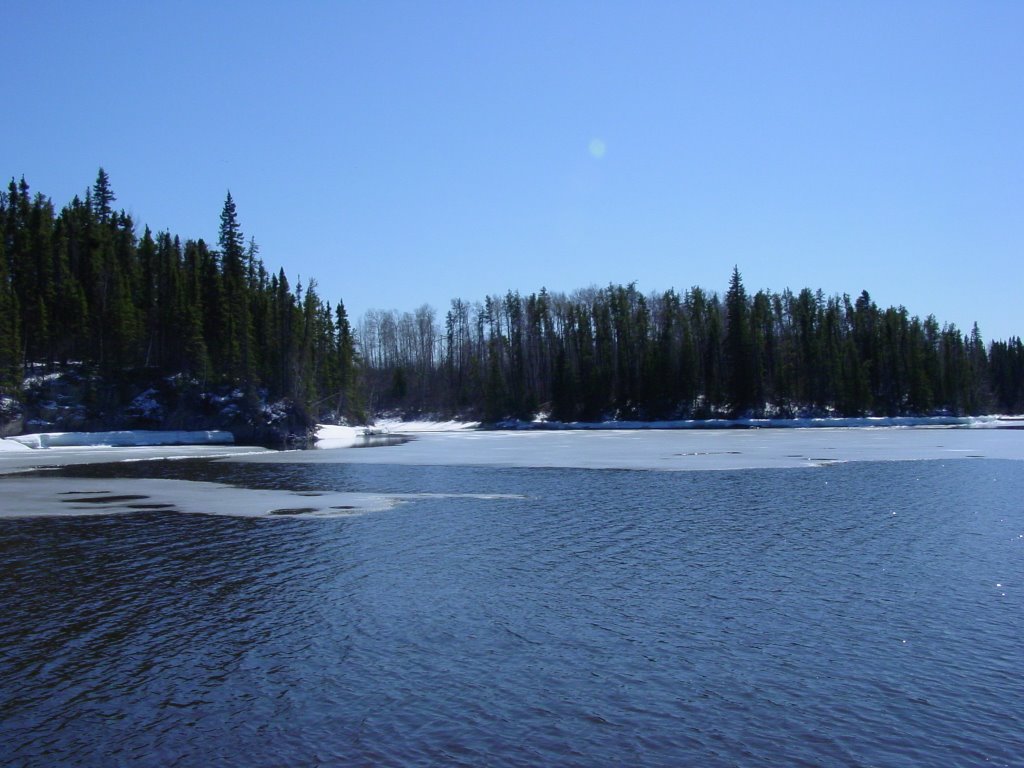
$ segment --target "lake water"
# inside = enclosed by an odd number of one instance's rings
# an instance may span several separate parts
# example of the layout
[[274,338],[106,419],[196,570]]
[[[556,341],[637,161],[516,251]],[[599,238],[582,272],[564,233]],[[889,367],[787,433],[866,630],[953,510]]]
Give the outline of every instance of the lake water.
[[[0,477],[0,491],[10,512],[29,484],[54,496],[48,509],[0,521],[0,737],[6,765],[666,765],[948,766],[1024,765],[1024,462],[984,456],[984,442],[942,460],[830,462],[814,444],[800,466],[695,472],[647,470],[515,465],[517,461],[445,464],[447,438],[394,447],[216,461],[197,459],[75,466],[27,477]],[[322,518],[293,506],[276,515],[184,514],[175,508],[122,509],[152,495],[149,478],[227,483],[263,492],[345,493],[356,499],[388,497],[388,505],[330,504],[336,513]],[[91,503],[65,503],[106,494],[93,515],[61,514]],[[519,442],[539,465],[571,462],[542,457],[525,436]],[[590,463],[599,434],[577,444],[582,463]],[[661,444],[660,451],[684,461],[700,452]],[[946,445],[962,438],[936,433],[927,439]],[[215,494],[199,485],[193,507]],[[333,496],[306,495],[313,508]],[[775,451],[795,461],[791,442]],[[416,458],[433,445],[434,463]]]

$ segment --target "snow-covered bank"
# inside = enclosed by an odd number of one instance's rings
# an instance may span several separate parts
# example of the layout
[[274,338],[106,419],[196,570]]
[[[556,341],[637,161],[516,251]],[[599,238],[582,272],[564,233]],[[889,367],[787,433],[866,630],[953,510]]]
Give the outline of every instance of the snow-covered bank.
[[31,450],[29,447],[15,440],[3,438],[4,439],[0,439],[0,453],[5,452],[22,452]]
[[371,429],[375,431],[382,431],[386,433],[401,433],[405,434],[429,432],[451,432],[471,430],[480,427],[480,422],[472,421],[458,421],[454,420],[442,421],[404,421],[392,418],[378,419]]
[[941,416],[861,417],[754,418],[669,420],[663,421],[626,421],[612,420],[600,422],[508,421],[497,424],[498,429],[511,430],[660,430],[758,428],[784,429],[833,428],[928,427],[1004,428],[1024,428],[1024,416],[996,415],[971,417]]
[[[483,428],[489,431],[591,431],[656,430],[805,429],[919,428],[924,427],[1006,429],[1024,429],[1024,416],[989,415],[974,417],[936,416],[924,417],[843,417],[759,418],[647,421],[562,422],[552,421],[506,421]],[[481,422],[457,421],[405,421],[395,418],[384,418],[367,427],[318,425],[315,438],[315,447],[322,449],[345,448],[362,445],[375,436],[400,435],[421,435],[439,433],[463,433],[480,430]]]
[[[116,377],[99,375],[80,362],[52,371],[42,365],[31,367],[18,395],[0,395],[0,437],[40,433],[106,432],[111,431],[230,432],[238,443],[279,447],[309,445],[311,420],[304,410],[288,399],[273,400],[267,390],[225,385],[209,387],[182,374],[164,375],[145,369],[123,371]],[[180,439],[192,443],[194,437]]]
[[536,468],[623,469],[675,471],[823,467],[845,462],[928,460],[971,461],[982,459],[1024,460],[1024,429],[988,429],[908,427],[902,428],[851,429],[847,428],[787,429],[534,430],[518,431],[489,430],[423,433],[410,440],[386,447],[347,451],[298,451],[232,457],[225,460],[249,463],[322,463],[457,466],[494,466]]
[[449,432],[460,432],[479,428],[479,422],[439,421],[403,421],[396,419],[380,419],[373,426],[357,427],[338,425],[318,425],[315,436],[315,448],[320,449],[348,448],[358,445],[366,445],[376,437],[395,435]]
[[317,425],[314,446],[319,449],[347,448],[353,446],[366,436],[366,427],[353,427],[342,425]]
[[141,446],[186,445],[229,445],[234,443],[233,434],[225,431],[171,431],[127,430],[125,431],[93,432],[58,432],[29,434],[12,437],[7,439],[32,449],[44,449],[62,447],[84,447],[97,446],[118,447]]
[[35,450],[16,443],[18,449],[0,449],[0,477],[34,470],[91,464],[101,464],[127,462],[156,462],[192,459],[208,459],[227,458],[258,453],[277,454],[281,452],[255,446],[217,445],[130,446],[115,447],[103,446],[64,447],[48,450]]

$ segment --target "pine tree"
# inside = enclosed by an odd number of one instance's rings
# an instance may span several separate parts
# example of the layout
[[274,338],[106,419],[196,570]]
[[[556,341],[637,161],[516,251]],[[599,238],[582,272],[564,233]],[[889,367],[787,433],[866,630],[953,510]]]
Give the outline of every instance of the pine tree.
[[338,386],[335,409],[338,414],[343,414],[352,410],[354,403],[354,391],[356,371],[356,359],[353,335],[346,311],[343,302],[339,300],[336,310]]
[[249,281],[244,237],[238,222],[235,204],[229,191],[226,197],[220,218],[219,244],[221,249],[221,270],[224,295],[225,345],[227,375],[237,380],[251,382],[254,376],[253,341],[248,291]]
[[101,223],[105,223],[110,220],[112,213],[112,209],[111,204],[117,199],[111,189],[110,184],[109,177],[102,167],[98,170],[97,178],[92,189],[92,202],[94,217]]
[[10,283],[5,245],[6,236],[4,222],[4,209],[0,198],[0,393],[11,394],[17,391],[21,376],[20,336],[19,331],[17,298]]
[[734,267],[728,291],[726,295],[726,318],[725,359],[728,371],[727,396],[735,414],[744,413],[754,406],[754,385],[753,352],[750,323],[750,310],[747,297],[738,268]]

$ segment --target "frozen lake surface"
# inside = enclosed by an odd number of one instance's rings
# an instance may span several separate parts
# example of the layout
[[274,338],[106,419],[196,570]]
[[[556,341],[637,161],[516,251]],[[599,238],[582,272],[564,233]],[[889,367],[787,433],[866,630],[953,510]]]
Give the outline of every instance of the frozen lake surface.
[[[1024,750],[1020,627],[1024,625],[1024,431],[953,429],[655,431],[421,434],[408,443],[378,448],[247,454],[219,449],[142,449],[11,451],[0,460],[0,658],[0,739],[10,764],[113,765],[764,765],[1017,765]],[[32,458],[52,467],[29,473]]]
[[[410,442],[381,451],[361,451],[343,456],[345,463],[446,464],[533,467],[567,467],[600,469],[696,470],[703,469],[791,468],[839,462],[971,458],[1003,458],[1024,460],[1024,429],[930,428],[658,430],[563,431],[488,431],[415,434]],[[332,450],[297,453],[292,461],[304,463],[334,462],[340,460]],[[239,460],[261,462],[281,461],[282,456],[254,455]]]

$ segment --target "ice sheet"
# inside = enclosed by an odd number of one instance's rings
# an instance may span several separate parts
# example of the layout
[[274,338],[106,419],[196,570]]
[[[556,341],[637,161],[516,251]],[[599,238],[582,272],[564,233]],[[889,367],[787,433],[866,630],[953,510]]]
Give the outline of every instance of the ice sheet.
[[121,447],[99,446],[75,447],[59,447],[46,450],[33,450],[21,445],[24,450],[5,450],[0,453],[0,475],[41,468],[81,464],[93,464],[126,461],[141,461],[167,459],[206,458],[233,456],[256,453],[274,453],[266,449],[257,447],[235,446],[202,446],[185,445],[179,446]]
[[390,433],[398,433],[409,434],[429,432],[455,432],[473,430],[479,427],[479,422],[450,420],[444,421],[405,421],[397,419],[378,419],[373,426],[373,430],[383,430]]
[[0,509],[0,518],[77,516],[123,514],[147,511],[164,511],[244,517],[277,518],[289,517],[310,518],[349,516],[390,509],[402,502],[431,497],[516,498],[507,496],[476,494],[386,494],[343,492],[296,492],[284,490],[257,490],[207,482],[161,479],[96,479],[55,477],[10,477],[0,480],[0,490],[5,500]]
[[81,447],[104,446],[112,447],[178,445],[232,445],[234,441],[232,433],[225,431],[168,431],[146,430],[122,430],[101,432],[56,432],[36,433],[17,436],[8,439],[34,449],[43,449],[59,447]]
[[415,464],[420,465],[484,465],[529,467],[560,467],[667,470],[671,471],[824,466],[838,462],[937,459],[964,460],[980,458],[1024,459],[1024,430],[952,428],[883,428],[748,429],[563,431],[486,431],[422,433],[407,443],[363,450],[301,451],[234,457],[228,460],[250,462]]

